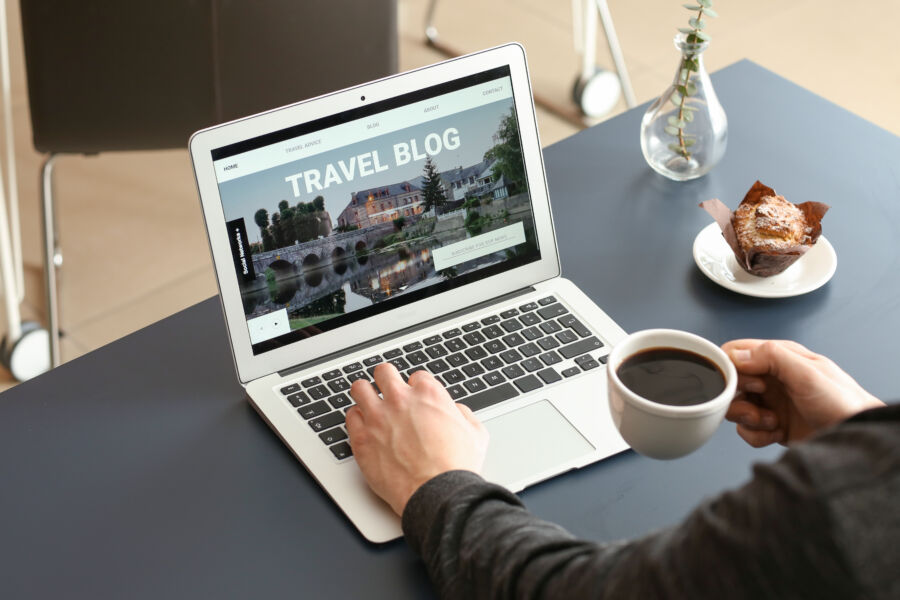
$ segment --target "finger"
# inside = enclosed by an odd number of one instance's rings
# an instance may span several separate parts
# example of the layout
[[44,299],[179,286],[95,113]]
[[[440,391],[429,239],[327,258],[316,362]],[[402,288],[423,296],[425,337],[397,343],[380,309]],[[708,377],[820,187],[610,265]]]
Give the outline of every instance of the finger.
[[744,392],[756,394],[762,394],[766,392],[767,388],[766,380],[762,377],[754,375],[740,374],[738,380],[737,390],[740,392]]
[[383,394],[388,395],[403,389],[406,385],[398,370],[391,363],[381,363],[374,368],[373,375],[376,383]]
[[768,409],[747,400],[737,399],[731,403],[726,414],[726,419],[754,430],[772,431],[779,427],[779,422],[776,413]]
[[466,405],[457,401],[456,406],[464,418],[471,424],[479,428],[482,424],[475,416],[472,410]]
[[737,429],[738,435],[746,442],[754,448],[761,448],[776,443],[782,442],[784,438],[784,430],[780,429],[776,429],[771,431],[766,431],[751,429],[738,424]]
[[364,435],[365,429],[365,421],[363,413],[358,406],[353,406],[346,412],[345,424],[348,434],[351,440],[357,440]]
[[410,375],[407,384],[412,387],[417,387],[423,385],[427,385],[436,381],[431,373],[425,370],[419,370]]
[[[759,375],[770,374],[777,377],[781,374],[788,374],[795,375],[808,372],[813,368],[808,357],[789,347],[782,341],[768,340],[764,341],[754,340],[739,340],[729,346],[727,352],[738,371],[742,374]],[[737,342],[749,342],[745,345],[741,345]]]
[[350,389],[350,395],[356,403],[363,413],[371,413],[377,411],[380,400],[371,383],[365,380],[358,380],[353,382]]

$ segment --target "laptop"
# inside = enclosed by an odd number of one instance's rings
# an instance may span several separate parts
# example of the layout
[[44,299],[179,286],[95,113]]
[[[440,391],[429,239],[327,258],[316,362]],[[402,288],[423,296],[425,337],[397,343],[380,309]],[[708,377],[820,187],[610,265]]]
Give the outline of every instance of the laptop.
[[419,368],[432,371],[455,401],[468,405],[489,429],[490,443],[483,476],[515,491],[627,449],[608,411],[604,363],[610,348],[624,337],[624,331],[561,273],[524,48],[512,43],[206,129],[191,136],[190,149],[237,375],[255,408],[364,537],[375,543],[401,537],[400,521],[387,505],[371,492],[356,465],[344,424],[352,381],[371,378],[375,365],[391,361],[405,377]]

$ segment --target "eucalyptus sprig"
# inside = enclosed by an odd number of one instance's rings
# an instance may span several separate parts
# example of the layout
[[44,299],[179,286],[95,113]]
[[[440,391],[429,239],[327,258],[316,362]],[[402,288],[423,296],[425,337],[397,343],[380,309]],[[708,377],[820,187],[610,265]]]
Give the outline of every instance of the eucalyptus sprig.
[[[677,80],[676,91],[672,94],[671,101],[678,109],[678,114],[668,117],[668,123],[665,128],[666,133],[675,137],[678,141],[668,145],[669,149],[688,160],[692,157],[689,148],[695,144],[696,137],[685,132],[686,125],[694,120],[694,112],[698,109],[686,104],[686,98],[697,94],[697,87],[692,74],[699,72],[699,58],[698,53],[684,52]],[[689,44],[698,44],[710,41],[710,36],[703,31],[706,25],[704,17],[714,18],[718,16],[712,7],[712,0],[696,0],[698,4],[683,4],[685,8],[692,12],[697,12],[696,16],[689,19],[690,28],[682,27],[677,30],[686,35],[685,41]]]

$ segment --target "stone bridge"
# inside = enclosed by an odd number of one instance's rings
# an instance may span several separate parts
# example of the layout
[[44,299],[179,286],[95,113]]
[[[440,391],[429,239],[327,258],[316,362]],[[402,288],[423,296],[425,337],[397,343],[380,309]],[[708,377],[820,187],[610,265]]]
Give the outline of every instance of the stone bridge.
[[374,243],[394,231],[394,223],[385,223],[363,229],[339,233],[322,238],[271,251],[254,254],[252,258],[254,268],[258,278],[263,276],[266,269],[274,265],[275,270],[283,270],[291,266],[297,270],[313,268],[337,261],[346,256],[353,256],[360,250],[371,249]]

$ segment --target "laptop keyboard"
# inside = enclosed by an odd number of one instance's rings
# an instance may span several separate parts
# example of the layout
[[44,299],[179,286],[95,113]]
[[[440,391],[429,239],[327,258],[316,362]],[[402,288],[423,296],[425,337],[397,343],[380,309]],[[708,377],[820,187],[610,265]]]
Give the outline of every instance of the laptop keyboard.
[[547,296],[537,301],[511,307],[475,321],[387,350],[281,387],[280,392],[308,424],[339,461],[350,459],[352,452],[344,424],[346,412],[354,403],[348,392],[354,380],[365,379],[374,385],[373,374],[376,365],[386,362],[393,364],[406,381],[414,371],[427,370],[443,384],[452,398],[476,411],[596,368],[605,363],[608,350],[602,341],[553,296]]

